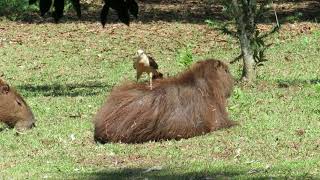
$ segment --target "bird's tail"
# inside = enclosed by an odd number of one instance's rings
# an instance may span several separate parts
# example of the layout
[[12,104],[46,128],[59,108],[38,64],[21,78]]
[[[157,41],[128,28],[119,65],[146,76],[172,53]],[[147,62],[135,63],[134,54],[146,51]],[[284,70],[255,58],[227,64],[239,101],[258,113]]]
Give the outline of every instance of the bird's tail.
[[163,74],[157,71],[156,70],[153,74],[152,79],[162,79],[163,78]]

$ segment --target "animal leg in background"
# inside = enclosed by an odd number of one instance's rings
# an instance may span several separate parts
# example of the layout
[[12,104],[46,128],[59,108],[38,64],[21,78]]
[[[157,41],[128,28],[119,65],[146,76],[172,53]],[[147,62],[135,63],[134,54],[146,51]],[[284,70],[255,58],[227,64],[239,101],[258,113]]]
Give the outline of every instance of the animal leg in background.
[[141,71],[137,71],[136,77],[136,81],[137,83],[140,78],[143,72]]

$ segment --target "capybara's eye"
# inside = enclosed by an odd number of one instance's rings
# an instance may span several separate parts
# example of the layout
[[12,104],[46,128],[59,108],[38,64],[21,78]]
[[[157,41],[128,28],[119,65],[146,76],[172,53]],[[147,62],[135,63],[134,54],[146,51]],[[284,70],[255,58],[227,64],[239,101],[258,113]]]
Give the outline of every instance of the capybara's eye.
[[20,106],[22,106],[22,103],[18,100],[16,100],[17,104]]

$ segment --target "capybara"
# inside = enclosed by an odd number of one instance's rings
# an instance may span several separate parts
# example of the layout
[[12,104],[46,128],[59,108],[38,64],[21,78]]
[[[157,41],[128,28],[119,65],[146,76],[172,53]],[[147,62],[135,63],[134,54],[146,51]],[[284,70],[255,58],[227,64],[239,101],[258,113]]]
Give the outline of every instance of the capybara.
[[101,143],[113,142],[134,143],[140,143],[148,141],[154,141],[174,139],[188,138],[204,134],[220,128],[229,127],[237,123],[229,120],[226,108],[228,98],[232,92],[234,80],[226,64],[218,60],[208,59],[209,60],[199,61],[188,70],[175,77],[168,78],[155,81],[154,87],[151,91],[146,84],[128,84],[115,88],[111,93],[106,102],[98,112],[94,118],[95,128],[94,136],[95,140]]
[[18,132],[19,131],[23,131],[24,130],[29,129],[35,126],[35,119],[33,114],[30,108],[24,100],[19,93],[17,93],[15,89],[11,88],[4,80],[0,79],[0,122],[2,122],[6,124],[11,128],[16,128]]

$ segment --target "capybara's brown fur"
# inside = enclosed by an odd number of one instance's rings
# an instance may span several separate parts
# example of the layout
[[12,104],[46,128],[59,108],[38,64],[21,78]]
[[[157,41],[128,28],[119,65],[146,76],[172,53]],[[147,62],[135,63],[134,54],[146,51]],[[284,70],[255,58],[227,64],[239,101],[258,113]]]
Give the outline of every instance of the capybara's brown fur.
[[140,143],[148,141],[154,141],[174,139],[188,138],[204,134],[217,129],[222,128],[229,127],[235,124],[233,121],[229,120],[226,109],[227,99],[231,94],[233,87],[233,78],[226,64],[217,60],[211,59],[195,63],[190,69],[173,78],[162,79],[155,81],[154,86],[152,90],[144,84],[134,84],[124,85],[114,89],[111,93],[107,101],[98,112],[94,119],[95,127],[94,137],[96,141],[103,143],[112,142],[135,143]]
[[6,124],[11,128],[15,128],[19,131],[23,131],[24,130],[29,129],[35,126],[35,119],[33,114],[30,108],[24,100],[19,93],[17,93],[15,89],[11,88],[4,80],[0,79],[0,122],[2,122]]

